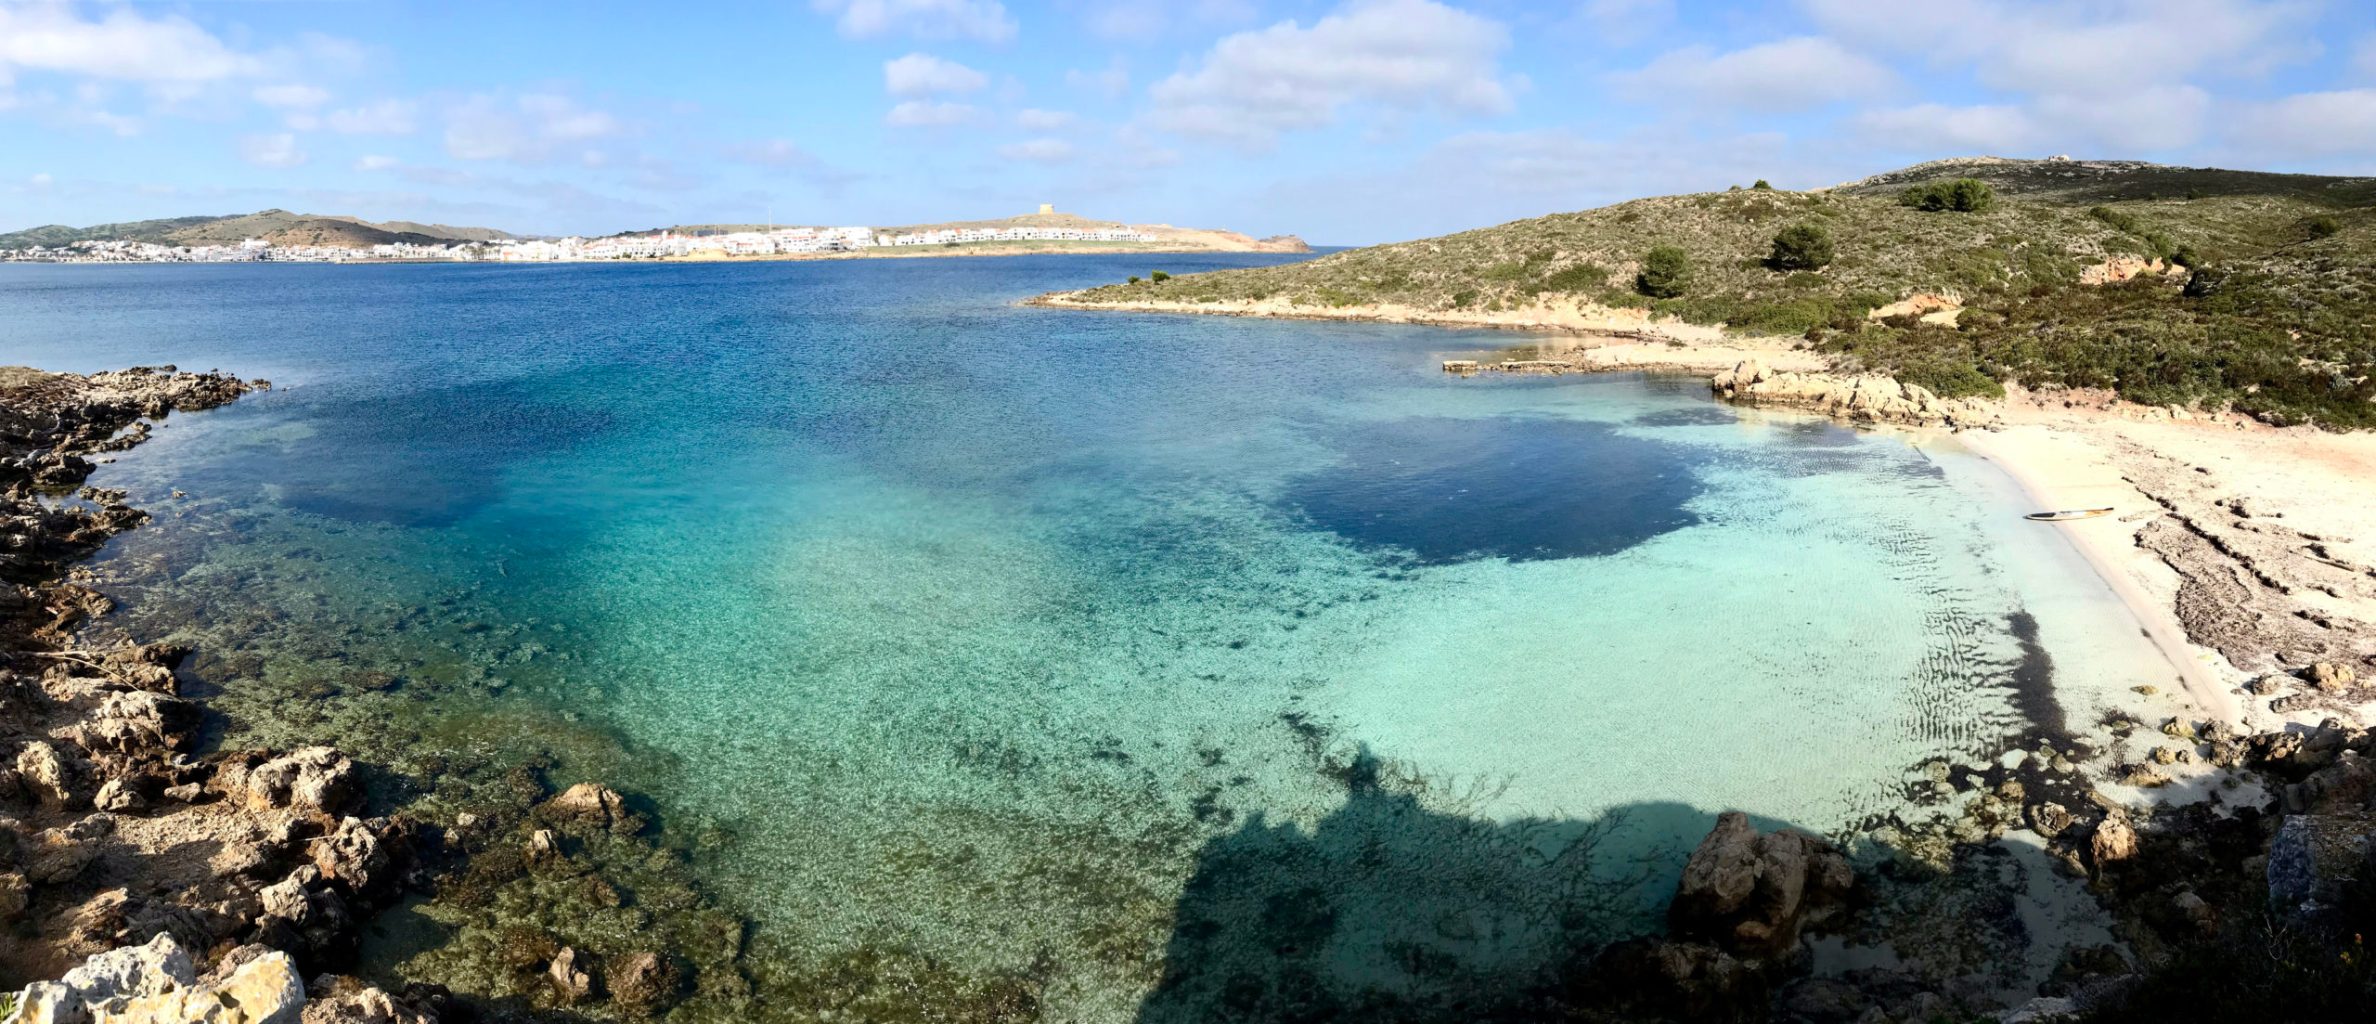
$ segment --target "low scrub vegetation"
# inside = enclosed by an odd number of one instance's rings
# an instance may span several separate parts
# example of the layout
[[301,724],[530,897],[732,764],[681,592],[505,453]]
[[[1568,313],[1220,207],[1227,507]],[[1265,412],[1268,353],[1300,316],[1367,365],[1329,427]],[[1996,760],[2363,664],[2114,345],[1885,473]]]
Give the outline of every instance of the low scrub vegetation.
[[[2009,383],[2109,389],[2138,402],[2238,408],[2273,422],[2376,428],[2376,182],[2122,165],[1979,162],[1919,168],[1820,193],[1758,189],[1653,198],[1418,241],[1351,250],[1300,264],[1199,274],[1091,290],[1085,298],[1217,303],[1275,300],[1328,309],[1377,304],[1491,315],[1548,307],[1622,307],[1755,333],[1801,335],[1850,366],[1886,371],[1948,395],[1993,394]],[[1920,292],[1952,296],[1965,307],[1954,325],[1873,319],[1873,310]],[[2108,285],[2082,284],[2085,268],[2119,259],[2165,259],[2191,271]]]

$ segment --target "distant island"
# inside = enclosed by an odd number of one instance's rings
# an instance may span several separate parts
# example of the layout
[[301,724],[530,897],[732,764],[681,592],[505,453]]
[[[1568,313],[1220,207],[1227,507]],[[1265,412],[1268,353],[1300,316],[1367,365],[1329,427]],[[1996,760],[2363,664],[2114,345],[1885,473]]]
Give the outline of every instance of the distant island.
[[998,219],[887,227],[732,224],[680,225],[594,237],[537,238],[493,229],[296,213],[275,209],[244,215],[187,217],[75,227],[54,224],[0,235],[0,262],[336,262],[445,261],[558,262],[613,260],[676,260],[687,261],[1094,252],[1310,252],[1305,241],[1290,234],[1259,239],[1232,231],[1096,220],[1058,211],[1044,203],[1036,213]]

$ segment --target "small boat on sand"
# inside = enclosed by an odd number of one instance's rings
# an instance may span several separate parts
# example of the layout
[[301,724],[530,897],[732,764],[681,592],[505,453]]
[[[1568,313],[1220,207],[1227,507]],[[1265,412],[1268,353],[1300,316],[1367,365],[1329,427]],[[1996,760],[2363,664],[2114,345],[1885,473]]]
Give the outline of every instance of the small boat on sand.
[[2028,514],[2025,518],[2032,521],[2054,522],[2087,519],[2107,515],[2115,510],[2111,507],[2039,512]]

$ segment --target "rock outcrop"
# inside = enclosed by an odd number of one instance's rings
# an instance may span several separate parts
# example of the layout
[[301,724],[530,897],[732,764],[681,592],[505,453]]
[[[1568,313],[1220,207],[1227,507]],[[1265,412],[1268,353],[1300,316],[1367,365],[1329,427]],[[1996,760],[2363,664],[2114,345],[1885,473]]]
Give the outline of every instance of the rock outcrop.
[[17,1010],[7,1021],[12,1024],[298,1024],[306,995],[292,958],[285,953],[251,946],[232,951],[216,968],[201,977],[189,955],[172,936],[161,934],[145,945],[126,947],[96,955],[57,981],[34,983],[17,996]]
[[1961,428],[1991,426],[2002,419],[1995,404],[1976,399],[1946,399],[1918,385],[1903,383],[1884,375],[1844,375],[1790,371],[1772,372],[1759,360],[1746,360],[1712,378],[1709,386],[1720,398],[1742,404],[1802,409],[1860,423]]

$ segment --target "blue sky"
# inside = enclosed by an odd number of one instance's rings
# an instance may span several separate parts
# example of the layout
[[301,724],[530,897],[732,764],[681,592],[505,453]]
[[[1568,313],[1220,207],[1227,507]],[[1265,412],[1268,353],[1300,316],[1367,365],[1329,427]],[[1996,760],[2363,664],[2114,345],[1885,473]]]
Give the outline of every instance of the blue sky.
[[2363,0],[1814,0],[1733,4],[1684,0],[781,0],[771,3],[0,3],[0,228],[282,208],[567,233],[715,221],[891,224],[1013,214],[1045,202],[1093,216],[1299,234],[1326,245],[1415,237],[1644,195],[1721,187],[1764,177],[1785,188],[1827,185],[1924,159],[1971,154],[2108,157],[2331,173],[2376,173],[2376,5]]

